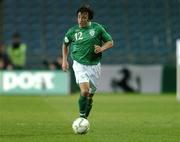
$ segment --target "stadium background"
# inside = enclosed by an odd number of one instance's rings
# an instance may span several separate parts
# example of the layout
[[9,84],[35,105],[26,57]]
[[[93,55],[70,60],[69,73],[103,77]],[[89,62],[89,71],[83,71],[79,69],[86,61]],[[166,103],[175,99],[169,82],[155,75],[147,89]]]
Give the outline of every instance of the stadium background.
[[[176,87],[176,41],[180,36],[180,0],[74,0],[0,0],[0,38],[6,45],[11,41],[11,37],[14,32],[19,32],[22,36],[23,41],[28,44],[27,55],[27,62],[26,71],[0,72],[0,142],[57,142],[61,141],[66,142],[77,142],[81,141],[88,142],[165,142],[179,142],[180,138],[180,103],[176,101],[175,95]],[[72,70],[67,74],[60,71],[46,71],[43,62],[44,59],[54,60],[59,55],[63,37],[69,27],[73,26],[76,21],[76,9],[83,4],[88,4],[94,9],[95,13],[94,20],[104,25],[113,38],[115,43],[113,48],[105,53],[102,60],[102,71],[103,79],[100,88],[105,90],[108,89],[106,82],[112,79],[116,82],[119,77],[119,70],[123,68],[131,70],[133,79],[131,83],[136,87],[139,77],[144,81],[141,85],[146,89],[135,93],[123,93],[120,89],[111,90],[104,93],[98,92],[94,99],[94,104],[92,112],[89,118],[91,126],[88,134],[80,136],[73,134],[71,127],[72,122],[78,115],[78,107],[77,102],[79,93],[78,88],[75,82]],[[5,93],[2,87],[4,87],[3,80],[5,80],[8,85],[4,88],[6,91],[15,85],[21,80],[18,87],[9,92]],[[71,88],[72,95],[68,95],[67,91],[69,84]],[[47,89],[51,89],[53,82],[55,87],[53,91]],[[10,79],[7,82],[9,76],[13,76],[14,80]],[[67,80],[71,78],[70,84]],[[47,83],[45,90],[44,83]],[[53,81],[50,78],[55,77]]]
[[[75,24],[76,20],[75,14],[78,6],[88,3],[95,11],[95,15],[94,20],[106,26],[107,30],[111,33],[115,43],[114,48],[105,53],[103,57],[102,64],[109,65],[125,65],[129,64],[136,65],[159,65],[163,66],[162,88],[162,92],[171,92],[176,90],[176,77],[175,72],[176,58],[175,53],[176,45],[176,41],[180,36],[180,22],[179,18],[180,11],[178,7],[180,4],[179,0],[144,0],[140,1],[122,0],[106,1],[108,0],[98,1],[87,1],[79,0],[75,1],[43,0],[33,0],[29,1],[21,0],[17,1],[13,0],[1,1],[1,38],[5,43],[9,43],[14,32],[19,32],[22,36],[23,40],[27,43],[28,47],[27,58],[27,69],[43,69],[44,67],[42,63],[44,59],[55,60],[60,53],[61,49],[62,40],[68,28]],[[73,92],[77,90],[76,84],[71,84],[71,91]],[[71,73],[71,77],[74,83],[73,73]]]

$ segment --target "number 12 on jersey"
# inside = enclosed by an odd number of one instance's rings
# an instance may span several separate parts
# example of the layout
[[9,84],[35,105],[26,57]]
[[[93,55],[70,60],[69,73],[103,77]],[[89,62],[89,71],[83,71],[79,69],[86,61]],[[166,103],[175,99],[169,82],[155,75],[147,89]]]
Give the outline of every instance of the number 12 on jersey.
[[82,40],[83,39],[82,32],[77,32],[79,33],[75,33],[75,37],[76,41],[78,40]]

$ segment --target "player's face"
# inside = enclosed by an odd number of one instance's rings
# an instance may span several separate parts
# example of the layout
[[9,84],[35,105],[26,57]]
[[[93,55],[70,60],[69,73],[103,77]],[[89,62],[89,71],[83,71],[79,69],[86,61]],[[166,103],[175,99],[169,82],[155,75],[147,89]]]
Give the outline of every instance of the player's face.
[[87,26],[89,22],[88,13],[86,12],[82,12],[84,13],[79,12],[78,15],[78,23],[80,27],[86,27]]

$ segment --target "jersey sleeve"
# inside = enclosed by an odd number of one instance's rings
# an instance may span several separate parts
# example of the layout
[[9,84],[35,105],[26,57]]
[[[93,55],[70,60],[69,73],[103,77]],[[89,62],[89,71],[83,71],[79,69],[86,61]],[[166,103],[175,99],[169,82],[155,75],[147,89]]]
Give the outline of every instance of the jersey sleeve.
[[99,25],[100,30],[101,34],[101,35],[103,42],[112,41],[112,39],[111,35],[107,32],[103,26]]
[[71,32],[72,34],[71,30],[67,30],[69,31],[65,34],[64,41],[63,40],[64,44],[68,45],[72,42],[71,37]]

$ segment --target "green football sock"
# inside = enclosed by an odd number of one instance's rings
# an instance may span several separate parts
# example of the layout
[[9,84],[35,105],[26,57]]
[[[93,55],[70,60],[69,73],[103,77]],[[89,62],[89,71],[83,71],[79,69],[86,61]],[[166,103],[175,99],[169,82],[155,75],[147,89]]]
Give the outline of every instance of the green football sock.
[[80,95],[79,100],[79,105],[80,117],[85,117],[86,108],[87,104],[87,97],[85,96]]
[[89,94],[89,97],[87,97],[87,103],[85,116],[88,117],[92,108],[93,101],[92,97],[93,99],[94,94]]
[[93,102],[92,98],[87,98],[87,106],[85,114],[86,117],[88,117],[90,112],[92,108],[92,104]]

